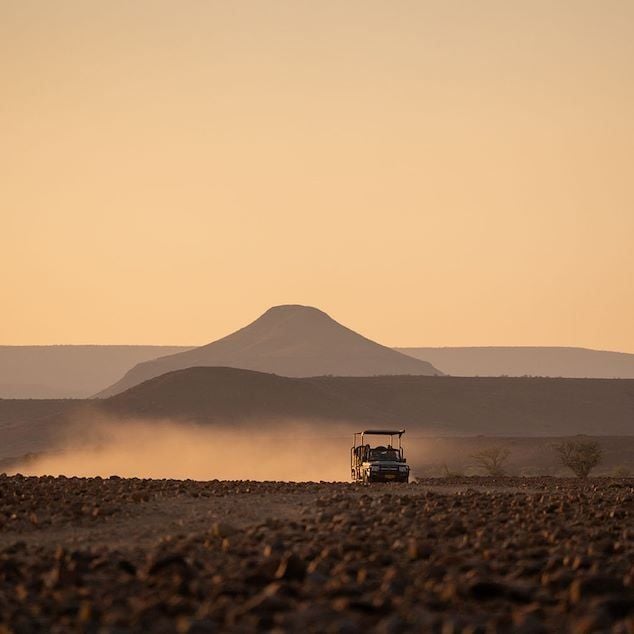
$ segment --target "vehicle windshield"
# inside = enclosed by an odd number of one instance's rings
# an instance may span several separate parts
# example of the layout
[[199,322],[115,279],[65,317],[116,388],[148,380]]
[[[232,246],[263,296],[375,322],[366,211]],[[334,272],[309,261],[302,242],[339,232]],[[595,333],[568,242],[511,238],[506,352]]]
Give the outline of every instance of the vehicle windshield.
[[387,461],[398,461],[400,457],[398,451],[390,447],[379,447],[370,449],[370,460]]

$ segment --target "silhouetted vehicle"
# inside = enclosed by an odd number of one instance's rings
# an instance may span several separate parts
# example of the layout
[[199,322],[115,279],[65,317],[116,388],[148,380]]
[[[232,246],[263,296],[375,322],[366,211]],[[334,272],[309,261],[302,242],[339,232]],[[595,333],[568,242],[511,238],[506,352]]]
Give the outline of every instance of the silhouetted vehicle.
[[[353,481],[366,483],[373,482],[408,482],[410,470],[404,457],[401,439],[406,430],[367,430],[355,433],[351,453],[351,476]],[[373,447],[367,440],[366,436],[380,436],[389,437],[389,441],[386,445],[380,444]],[[398,438],[398,446],[394,446],[394,437]]]

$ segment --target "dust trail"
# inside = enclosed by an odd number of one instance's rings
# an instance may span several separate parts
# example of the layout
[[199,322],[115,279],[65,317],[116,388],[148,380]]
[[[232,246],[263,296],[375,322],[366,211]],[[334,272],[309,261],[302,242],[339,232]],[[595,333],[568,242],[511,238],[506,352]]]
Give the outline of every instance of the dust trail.
[[212,427],[170,421],[118,420],[102,420],[72,425],[59,450],[36,457],[16,466],[13,471],[28,475],[106,476],[115,475],[126,477],[195,479],[199,480],[220,479],[289,480],[294,481],[349,480],[349,449],[352,439],[348,429],[329,427],[321,433],[319,425],[306,423],[233,429],[228,426]]

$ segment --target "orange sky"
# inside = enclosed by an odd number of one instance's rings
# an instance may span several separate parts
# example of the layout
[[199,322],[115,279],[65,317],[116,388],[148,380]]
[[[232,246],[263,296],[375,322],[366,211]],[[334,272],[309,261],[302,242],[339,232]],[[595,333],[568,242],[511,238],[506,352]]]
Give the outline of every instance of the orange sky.
[[77,343],[206,343],[252,320],[272,304],[301,303],[318,306],[361,333],[390,345],[576,345],[634,352],[634,3],[629,0],[424,1],[372,0],[203,1],[199,0],[0,0],[0,344]]

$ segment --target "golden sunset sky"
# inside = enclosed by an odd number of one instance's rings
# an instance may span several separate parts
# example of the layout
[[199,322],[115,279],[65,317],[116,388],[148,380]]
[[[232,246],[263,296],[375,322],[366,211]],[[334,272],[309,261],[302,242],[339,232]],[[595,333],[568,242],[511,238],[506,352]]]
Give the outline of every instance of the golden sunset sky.
[[271,305],[286,303],[313,304],[363,334],[389,345],[574,345],[634,352],[634,3],[630,0],[310,0],[0,0],[0,344],[97,343],[204,344],[248,323]]

